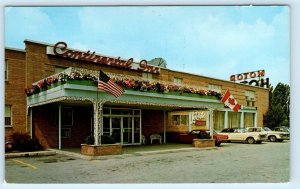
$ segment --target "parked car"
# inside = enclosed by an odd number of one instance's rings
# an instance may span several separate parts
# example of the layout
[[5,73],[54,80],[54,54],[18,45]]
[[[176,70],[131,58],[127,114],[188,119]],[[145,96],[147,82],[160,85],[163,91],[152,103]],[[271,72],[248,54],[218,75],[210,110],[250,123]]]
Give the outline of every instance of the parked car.
[[271,141],[272,142],[279,141],[277,142],[282,142],[284,140],[288,140],[289,138],[289,133],[285,132],[276,131],[272,131],[270,128],[266,127],[249,127],[246,129],[250,132],[256,132],[265,133],[267,136],[267,140]]
[[[210,139],[210,131],[208,130],[193,130],[188,133],[179,134],[179,142],[184,143],[193,143],[193,139],[199,138],[202,139]],[[226,135],[221,134],[217,133],[214,131],[213,135],[213,139],[215,139],[215,146],[220,146],[222,142],[227,142],[228,136]]]
[[225,134],[228,135],[228,140],[229,142],[234,141],[245,141],[249,143],[249,144],[260,143],[261,143],[266,140],[266,134],[264,134],[260,132],[249,132],[244,128],[226,128],[221,131],[221,134]]
[[284,126],[281,126],[273,128],[273,131],[285,132],[290,133],[290,131],[288,127]]

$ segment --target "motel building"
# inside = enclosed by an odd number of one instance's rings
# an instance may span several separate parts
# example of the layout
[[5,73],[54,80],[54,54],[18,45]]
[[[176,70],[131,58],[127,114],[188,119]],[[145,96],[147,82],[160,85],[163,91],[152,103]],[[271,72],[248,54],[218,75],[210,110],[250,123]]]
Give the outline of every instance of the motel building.
[[[143,145],[145,138],[147,144],[151,144],[151,136],[156,135],[161,137],[161,143],[167,143],[174,142],[174,135],[180,133],[198,129],[203,129],[220,131],[224,128],[239,127],[258,127],[263,125],[263,114],[267,111],[269,102],[267,88],[237,82],[232,75],[228,81],[219,79],[168,69],[164,61],[159,58],[147,62],[146,60],[136,61],[132,58],[128,59],[103,55],[90,51],[82,51],[73,49],[64,42],[59,42],[55,44],[50,44],[28,40],[25,40],[25,50],[10,48],[5,48],[5,137],[7,141],[13,132],[27,132],[34,138],[38,138],[42,145],[46,147],[59,149],[69,147],[79,147],[89,135],[94,137],[94,145],[101,145],[101,136],[107,135],[115,138],[116,142],[122,145]],[[109,92],[98,89],[98,78],[100,69],[115,82],[123,87],[124,93],[117,98]],[[221,102],[221,98],[227,89],[241,106],[237,113],[233,111]],[[254,78],[261,73],[257,72],[241,75],[237,75],[236,80],[246,77]],[[160,143],[159,139],[153,142]]]

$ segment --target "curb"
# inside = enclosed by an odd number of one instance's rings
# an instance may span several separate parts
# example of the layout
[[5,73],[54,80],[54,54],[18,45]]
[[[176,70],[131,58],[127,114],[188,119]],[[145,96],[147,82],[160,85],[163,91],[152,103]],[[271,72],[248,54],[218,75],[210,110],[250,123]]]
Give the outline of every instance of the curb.
[[213,147],[198,148],[192,147],[190,148],[169,149],[163,150],[143,151],[139,152],[135,152],[131,154],[110,155],[102,156],[92,156],[84,155],[77,153],[54,149],[50,149],[46,151],[25,152],[22,152],[5,154],[5,159],[12,158],[22,157],[37,156],[49,156],[58,154],[63,155],[70,156],[76,158],[87,160],[99,160],[118,159],[122,159],[128,157],[139,156],[143,156],[159,154],[163,154],[181,152],[195,151],[208,150],[215,149],[217,148]]
[[199,149],[192,147],[191,148],[187,148],[171,149],[161,150],[147,151],[135,152],[135,154],[142,155],[146,155],[161,154],[172,153],[181,152],[194,151],[199,150]]
[[48,150],[46,151],[40,151],[28,152],[24,152],[10,153],[6,153],[5,156],[6,159],[11,158],[23,157],[38,156],[47,156],[56,155],[56,152],[54,151]]

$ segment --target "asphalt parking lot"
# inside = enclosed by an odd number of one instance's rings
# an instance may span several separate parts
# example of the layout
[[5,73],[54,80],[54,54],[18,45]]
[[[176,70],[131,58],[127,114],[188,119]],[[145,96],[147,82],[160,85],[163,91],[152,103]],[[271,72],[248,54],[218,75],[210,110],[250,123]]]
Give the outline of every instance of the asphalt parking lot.
[[5,159],[5,180],[9,183],[280,183],[289,181],[290,147],[289,141],[285,141],[276,143],[266,142],[259,144],[252,144],[232,143],[222,144],[221,147],[198,149],[182,152],[159,153],[148,155],[120,156],[99,160],[86,160],[64,155],[59,155],[39,157],[29,157]]

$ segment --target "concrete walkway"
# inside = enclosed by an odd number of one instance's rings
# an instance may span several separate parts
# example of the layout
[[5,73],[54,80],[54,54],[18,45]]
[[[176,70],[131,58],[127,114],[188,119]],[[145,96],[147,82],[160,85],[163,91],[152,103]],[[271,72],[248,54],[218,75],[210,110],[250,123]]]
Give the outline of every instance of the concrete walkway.
[[[207,149],[207,148],[200,148],[190,147],[190,145],[184,145],[178,144],[180,145],[172,144],[168,144],[164,145],[160,145],[138,146],[127,146],[123,147],[123,153],[119,155],[94,156],[90,156],[81,154],[79,148],[58,150],[59,149],[49,149],[45,151],[27,152],[9,153],[5,154],[5,158],[27,157],[30,156],[42,156],[55,155],[57,154],[69,156],[76,158],[88,160],[96,160],[117,159],[122,159],[126,157],[135,156],[141,156],[159,154],[173,153],[180,152],[186,152]],[[209,147],[210,150],[212,148],[210,147]]]
[[58,154],[70,156],[77,158],[89,160],[98,160],[117,159],[123,159],[126,157],[138,156],[142,156],[158,154],[165,154],[170,153],[183,152],[196,151],[209,149],[216,148],[216,147],[197,148],[193,147],[183,147],[185,148],[181,148],[167,149],[169,148],[161,149],[162,148],[157,149],[153,148],[154,150],[152,150],[146,149],[142,151],[140,150],[134,151],[136,152],[131,151],[130,153],[124,153],[119,155],[115,155],[97,156],[93,156],[83,155],[79,153],[62,150],[52,149],[54,151]]
[[47,151],[42,151],[26,152],[19,152],[5,153],[5,158],[13,158],[22,157],[37,156],[45,156],[56,155],[56,152],[52,150],[45,150]]

